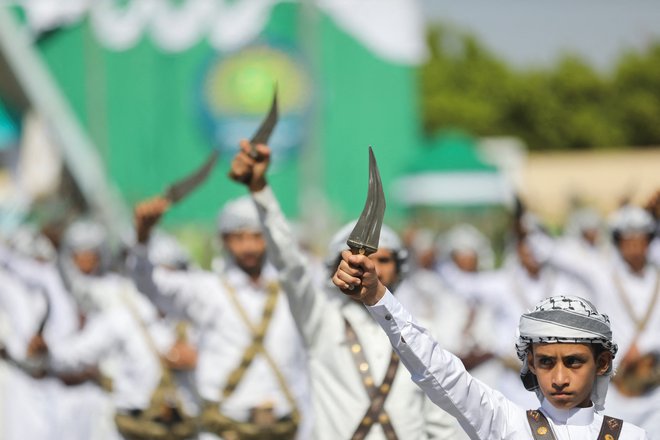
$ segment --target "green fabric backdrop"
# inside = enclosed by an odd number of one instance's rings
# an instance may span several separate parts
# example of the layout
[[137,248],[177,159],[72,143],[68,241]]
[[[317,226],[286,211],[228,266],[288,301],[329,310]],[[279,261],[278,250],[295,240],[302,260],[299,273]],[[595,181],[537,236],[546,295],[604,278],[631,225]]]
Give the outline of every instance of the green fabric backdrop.
[[[297,159],[282,164],[271,176],[271,181],[288,215],[295,216],[301,213],[301,188],[317,187],[327,195],[333,215],[341,221],[356,217],[362,209],[366,193],[368,157],[367,146],[374,145],[386,191],[393,178],[402,172],[419,143],[415,68],[392,64],[374,56],[367,49],[336,27],[329,18],[288,3],[276,6],[263,36],[296,43],[307,57],[315,85],[315,108],[312,126],[313,132]],[[39,43],[39,48],[61,88],[100,151],[112,178],[128,204],[161,192],[168,183],[185,174],[202,162],[209,152],[209,140],[200,121],[196,95],[204,66],[216,55],[207,43],[201,43],[182,54],[169,54],[158,51],[146,37],[138,46],[123,52],[112,52],[101,47],[95,40],[87,23],[83,22],[49,36]],[[226,175],[230,157],[221,159],[211,177],[201,189],[172,210],[166,220],[171,226],[187,222],[211,224],[220,205],[230,198],[245,193],[244,189],[228,181]],[[402,212],[389,205],[386,221],[396,222]]]

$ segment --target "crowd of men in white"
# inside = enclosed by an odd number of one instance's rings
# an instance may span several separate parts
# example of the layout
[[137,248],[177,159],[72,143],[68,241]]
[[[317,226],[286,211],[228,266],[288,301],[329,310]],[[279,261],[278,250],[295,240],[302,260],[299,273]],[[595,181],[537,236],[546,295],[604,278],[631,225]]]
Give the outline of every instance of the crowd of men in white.
[[[209,271],[197,268],[175,239],[153,228],[168,208],[165,199],[153,199],[136,207],[137,239],[123,256],[110,255],[106,228],[92,220],[78,220],[68,227],[57,250],[46,237],[26,227],[0,241],[0,439],[214,439],[439,439],[482,438],[432,402],[409,377],[381,326],[364,305],[349,298],[330,282],[353,224],[342,228],[330,242],[324,263],[305,254],[290,228],[271,189],[266,185],[224,205],[218,217],[217,230],[224,249]],[[469,373],[525,410],[539,408],[538,396],[523,387],[515,344],[520,317],[548,296],[567,294],[585,298],[610,317],[613,335],[619,349],[604,412],[645,429],[652,439],[660,430],[660,245],[655,235],[658,220],[645,209],[627,204],[605,221],[590,209],[575,212],[560,238],[543,233],[539,222],[529,212],[519,221],[526,233],[515,236],[501,266],[495,269],[489,241],[475,228],[464,223],[440,234],[419,230],[406,247],[394,231],[383,225],[378,253],[372,255],[380,280],[445,349],[459,358]]]

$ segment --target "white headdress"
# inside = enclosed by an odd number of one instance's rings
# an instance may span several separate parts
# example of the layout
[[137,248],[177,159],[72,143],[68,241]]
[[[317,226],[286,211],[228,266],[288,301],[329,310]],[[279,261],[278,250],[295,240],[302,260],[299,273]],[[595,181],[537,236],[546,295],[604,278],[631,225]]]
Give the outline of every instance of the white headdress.
[[469,224],[458,224],[451,228],[445,235],[439,244],[440,250],[444,250],[444,254],[450,254],[454,252],[464,252],[468,251],[473,252],[477,255],[480,269],[488,269],[494,267],[494,256],[489,239],[485,236],[476,228]]
[[149,259],[154,265],[165,266],[172,268],[184,268],[190,263],[190,258],[187,252],[174,237],[161,231],[159,231],[151,237],[149,247]]
[[594,210],[590,208],[582,208],[572,213],[566,223],[566,233],[570,235],[577,236],[585,231],[594,230],[599,230],[603,223],[600,215]]
[[248,231],[261,232],[262,230],[256,206],[254,202],[250,196],[245,196],[227,202],[221,210],[218,216],[217,223],[218,231],[223,234],[241,231]]
[[[596,309],[590,302],[582,298],[574,296],[555,296],[542,300],[532,311],[521,316],[518,330],[519,336],[516,348],[518,357],[523,363],[521,371],[521,379],[526,389],[530,391],[534,391],[541,402],[544,398],[535,375],[529,369],[527,361],[527,354],[533,343],[581,343],[600,344],[615,356],[618,349],[612,338],[612,333],[608,316],[600,313]],[[603,409],[612,370],[612,362],[605,375],[597,377],[592,392],[591,399],[597,411]]]
[[620,234],[631,234],[635,233],[650,234],[654,232],[654,222],[652,216],[642,208],[628,205],[621,208],[612,214],[609,220],[609,225],[613,233]]
[[100,259],[99,272],[104,272],[109,267],[111,256],[108,231],[101,223],[87,219],[77,220],[69,225],[64,234],[62,244],[62,251],[65,256],[69,257],[76,252],[90,251],[98,253]]
[[20,225],[8,239],[8,244],[17,252],[25,256],[46,261],[51,261],[55,259],[56,251],[49,239],[32,226],[28,225]]

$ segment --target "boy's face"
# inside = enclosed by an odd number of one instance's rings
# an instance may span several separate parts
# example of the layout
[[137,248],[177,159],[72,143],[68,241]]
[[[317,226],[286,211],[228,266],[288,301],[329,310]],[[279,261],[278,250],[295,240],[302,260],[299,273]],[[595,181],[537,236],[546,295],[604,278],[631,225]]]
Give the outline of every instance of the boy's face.
[[612,359],[611,353],[607,351],[601,352],[596,359],[591,344],[573,344],[565,343],[539,344],[535,343],[528,355],[528,362],[530,370],[535,374],[544,397],[555,407],[559,409],[569,409],[577,407],[587,407],[591,405],[591,394],[597,376],[606,374]]

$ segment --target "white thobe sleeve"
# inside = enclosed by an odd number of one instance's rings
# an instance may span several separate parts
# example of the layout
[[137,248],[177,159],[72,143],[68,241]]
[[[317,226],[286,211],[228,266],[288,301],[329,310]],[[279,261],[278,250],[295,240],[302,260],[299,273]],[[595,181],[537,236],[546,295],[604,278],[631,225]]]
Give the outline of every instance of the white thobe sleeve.
[[651,263],[657,265],[655,266],[660,266],[660,237],[656,236],[651,242],[648,249],[648,259]]
[[4,329],[0,346],[4,346],[11,359],[20,362],[27,361],[27,348],[32,337],[36,333],[39,321],[45,310],[46,306],[42,296],[34,297],[26,285],[12,273],[4,273],[0,268],[0,316],[3,321],[0,325]]
[[412,380],[419,385],[434,403],[455,417],[470,438],[483,440],[499,438],[505,438],[511,432],[510,423],[511,419],[517,419],[524,410],[518,407],[499,393],[472,377],[465,369],[459,359],[439,346],[426,330],[415,322],[410,314],[388,290],[382,300],[368,310],[385,331],[403,363],[411,374]]
[[139,291],[146,295],[149,299],[158,309],[174,319],[191,321],[198,326],[211,326],[220,319],[221,307],[218,301],[220,296],[216,294],[219,287],[217,280],[210,280],[208,276],[202,276],[193,271],[176,271],[154,266],[148,258],[148,248],[143,245],[135,245],[132,250],[127,265],[130,273]]
[[328,300],[325,292],[317,287],[309,262],[299,248],[298,243],[290,228],[270,187],[266,187],[262,190],[252,194],[264,229],[264,234],[267,241],[269,257],[279,273],[282,286],[287,295],[292,315],[302,335],[306,347],[314,346],[320,333],[319,329],[323,321],[324,308]]
[[84,328],[79,332],[69,337],[61,339],[49,344],[49,363],[51,368],[56,371],[76,371],[95,366],[120,343],[117,334],[116,328],[124,326],[128,317],[125,311],[117,309],[108,310],[102,315],[97,315],[88,321]]
[[459,440],[463,440],[465,436],[458,427],[452,417],[440,407],[436,405],[427,397],[425,397],[423,403],[424,438],[428,440],[444,440],[448,439]]

